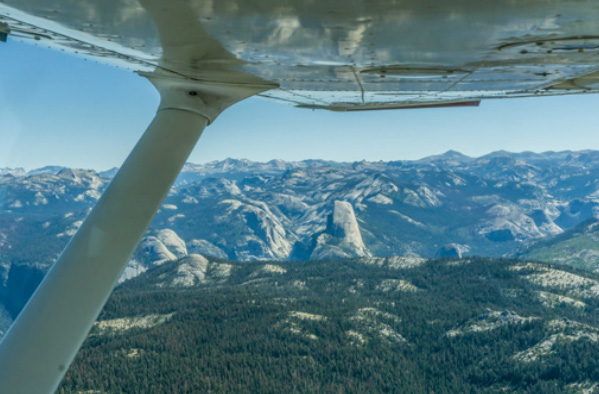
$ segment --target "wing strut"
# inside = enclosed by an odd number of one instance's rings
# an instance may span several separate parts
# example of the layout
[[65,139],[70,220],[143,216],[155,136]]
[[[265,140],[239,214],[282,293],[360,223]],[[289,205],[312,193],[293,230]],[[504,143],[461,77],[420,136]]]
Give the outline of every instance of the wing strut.
[[238,101],[271,88],[271,86],[199,82],[166,74],[153,73],[144,75],[160,90],[162,101],[156,116],[90,214],[51,269],[0,344],[0,394],[49,394],[54,393],[101,310],[140,240],[206,126],[223,110]]

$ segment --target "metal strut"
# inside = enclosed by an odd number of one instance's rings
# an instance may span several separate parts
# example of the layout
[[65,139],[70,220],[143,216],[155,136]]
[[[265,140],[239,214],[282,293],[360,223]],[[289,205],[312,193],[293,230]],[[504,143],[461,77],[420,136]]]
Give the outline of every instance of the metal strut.
[[153,73],[144,75],[155,85],[161,94],[161,104],[154,119],[81,227],[65,249],[0,343],[0,394],[49,394],[54,393],[107,300],[139,241],[145,232],[207,124],[211,123],[221,111],[238,101],[268,89],[273,86],[242,85],[219,83],[205,83]]

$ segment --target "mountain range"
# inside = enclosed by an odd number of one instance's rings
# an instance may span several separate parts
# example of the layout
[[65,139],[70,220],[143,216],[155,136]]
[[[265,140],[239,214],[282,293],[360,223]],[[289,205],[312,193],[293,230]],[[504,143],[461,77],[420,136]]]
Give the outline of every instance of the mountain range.
[[[130,267],[130,272],[142,270],[157,261],[187,253],[197,253],[241,261],[318,259],[326,257],[403,256],[425,257],[463,255],[501,256],[511,253],[530,241],[556,236],[599,214],[599,151],[531,153],[513,153],[498,151],[475,159],[450,150],[444,154],[413,161],[339,163],[319,160],[288,162],[277,160],[264,163],[230,159],[201,165],[187,164],[162,206]],[[116,170],[101,172],[50,166],[27,172],[21,169],[0,169],[0,266],[7,268],[14,262],[43,267],[52,263],[99,197]]]
[[[237,319],[224,339],[249,331],[254,339],[276,347],[248,327],[262,327],[247,314],[257,312],[273,325],[265,332],[291,340],[293,352],[316,354],[318,369],[311,376],[300,359],[290,362],[310,378],[293,380],[306,390],[334,390],[351,381],[358,392],[374,387],[385,391],[384,379],[401,379],[408,391],[432,380],[450,392],[466,390],[529,392],[591,392],[599,389],[599,378],[583,356],[567,364],[575,366],[555,375],[565,356],[584,355],[595,348],[599,331],[596,310],[597,279],[594,275],[529,261],[548,261],[599,272],[599,152],[493,153],[476,159],[452,151],[413,161],[339,163],[319,160],[255,162],[231,159],[199,165],[187,163],[120,279],[121,284],[92,333],[75,370],[68,375],[61,392],[112,391],[102,385],[109,381],[131,386],[132,393],[145,387],[128,368],[114,380],[90,373],[86,364],[108,359],[147,364],[157,356],[164,367],[175,361],[158,350],[139,345],[170,332],[185,332],[208,316],[207,332],[219,331],[231,310],[209,309],[216,305],[231,305],[250,320]],[[34,170],[0,169],[0,337],[17,315],[45,273],[101,195],[117,169],[102,172],[53,166]],[[366,378],[330,380],[325,349],[341,345],[340,358],[371,359],[373,370],[383,371]],[[265,391],[273,381],[239,367],[240,375],[185,384],[204,391],[215,383],[215,392],[242,391],[241,381],[248,377]],[[421,354],[406,376],[387,369],[389,357],[404,365]],[[480,344],[499,341],[491,356],[479,353],[469,365],[467,356]],[[468,366],[464,370],[434,363],[452,353],[451,362]],[[224,352],[218,362],[251,364],[246,357],[231,359]],[[521,261],[481,259],[476,256],[517,256]],[[193,366],[217,374],[223,364]],[[481,362],[495,367],[496,375],[476,368]],[[234,346],[252,350],[255,342],[236,341]],[[192,308],[204,308],[205,316],[193,315]],[[426,351],[412,351],[427,343],[435,345]],[[405,323],[420,313],[416,326]],[[127,334],[116,343],[112,333]],[[437,327],[432,315],[444,316]],[[190,341],[206,341],[190,334]],[[179,374],[165,374],[177,382]],[[414,315],[414,305],[425,308]],[[245,304],[250,299],[259,309]]]

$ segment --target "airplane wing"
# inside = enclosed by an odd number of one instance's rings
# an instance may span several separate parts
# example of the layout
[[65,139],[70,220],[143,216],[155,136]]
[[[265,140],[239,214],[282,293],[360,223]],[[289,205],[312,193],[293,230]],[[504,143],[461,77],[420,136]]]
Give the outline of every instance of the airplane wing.
[[0,40],[17,40],[64,51],[134,71],[151,80],[162,96],[155,119],[0,344],[0,394],[54,393],[140,239],[203,130],[223,109],[253,94],[300,107],[342,111],[475,105],[482,99],[554,95],[597,92],[599,88],[599,3],[574,0],[328,0],[217,0],[1,0],[0,5]]
[[[301,107],[337,110],[395,108],[441,103],[471,102],[491,98],[556,95],[595,92],[599,87],[599,68],[596,57],[599,50],[599,8],[594,2],[553,0],[494,1],[378,0],[329,1],[297,0],[283,2],[275,0],[170,1],[145,0],[75,1],[4,0],[0,5],[0,21],[10,33],[9,37],[77,54],[136,71],[150,71],[162,67],[190,78],[218,80],[223,66],[278,84],[278,88],[261,94],[265,97]],[[166,32],[185,49],[170,54],[161,32]]]

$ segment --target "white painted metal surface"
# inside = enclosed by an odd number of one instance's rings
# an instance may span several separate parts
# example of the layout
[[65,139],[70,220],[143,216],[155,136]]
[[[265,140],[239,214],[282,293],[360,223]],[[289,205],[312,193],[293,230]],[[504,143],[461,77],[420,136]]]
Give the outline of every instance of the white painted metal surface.
[[[341,110],[365,107],[374,108],[449,101],[475,101],[479,99],[596,92],[599,86],[599,24],[599,3],[594,1],[564,0],[455,0],[449,1],[427,0],[251,0],[139,0],[4,0],[0,5],[1,21],[10,25],[13,39],[21,39],[86,56],[134,70],[153,71],[157,66],[190,78],[205,80],[221,80],[223,70],[237,70],[280,85],[279,89],[268,92],[263,96],[295,105]],[[175,41],[180,51],[173,51],[161,43]]]
[[[148,27],[160,42],[162,58],[155,66],[144,60],[134,60],[136,56],[146,56],[141,51],[123,48],[120,44],[109,44],[111,39],[99,34],[79,32],[72,36],[68,30],[63,35],[41,28],[43,20],[11,9],[8,25],[9,34],[53,41],[61,48],[72,45],[126,64],[139,71],[153,83],[161,94],[161,103],[155,119],[117,174],[95,207],[52,268],[0,343],[0,394],[24,394],[53,393],[56,389],[108,298],[134,250],[207,124],[211,123],[224,109],[245,98],[276,87],[254,76],[229,68],[231,64],[240,63],[204,32],[187,7],[171,6],[159,0],[143,0],[155,23]],[[94,11],[86,7],[90,3],[72,4],[66,9]],[[136,10],[146,13],[145,9],[138,6],[126,10],[136,15]],[[51,28],[63,31],[56,23],[50,22]],[[19,18],[27,19],[32,25],[20,23]]]
[[33,394],[54,392],[106,301],[136,246],[178,174],[207,123],[207,119],[195,113],[176,109],[168,109],[160,111],[100,200],[19,316],[0,344],[0,393],[5,394]]

